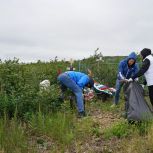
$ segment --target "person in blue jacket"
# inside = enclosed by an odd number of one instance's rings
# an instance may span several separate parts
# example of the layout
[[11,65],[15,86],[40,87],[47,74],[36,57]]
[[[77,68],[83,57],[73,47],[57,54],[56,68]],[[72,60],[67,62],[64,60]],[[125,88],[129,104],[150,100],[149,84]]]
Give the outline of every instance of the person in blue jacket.
[[80,72],[72,71],[68,71],[63,73],[58,76],[58,81],[59,81],[61,85],[62,95],[61,93],[61,98],[64,99],[64,91],[68,88],[73,92],[76,98],[77,103],[78,113],[79,117],[81,117],[85,116],[84,104],[83,99],[83,88],[86,86],[90,88],[93,87],[94,83],[94,80],[90,76]]
[[138,72],[138,64],[136,62],[137,56],[135,52],[132,52],[129,56],[121,61],[120,61],[118,69],[118,73],[116,83],[116,91],[114,101],[114,105],[113,103],[112,107],[117,105],[119,103],[120,93],[122,87],[125,81],[126,80],[127,80],[133,76]]

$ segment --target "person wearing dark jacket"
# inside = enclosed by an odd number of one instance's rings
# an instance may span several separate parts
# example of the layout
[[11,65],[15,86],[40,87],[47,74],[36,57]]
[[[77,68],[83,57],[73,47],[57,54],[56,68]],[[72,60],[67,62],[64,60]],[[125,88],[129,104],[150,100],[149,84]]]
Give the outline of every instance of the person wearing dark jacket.
[[132,52],[128,57],[124,59],[119,63],[118,72],[116,83],[116,91],[114,100],[114,104],[110,107],[112,107],[116,106],[119,102],[120,92],[125,80],[130,78],[135,75],[138,71],[138,66],[136,62],[137,56],[135,52]]
[[151,50],[147,48],[144,48],[140,53],[141,56],[143,60],[142,66],[138,72],[132,77],[128,80],[129,82],[134,80],[134,79],[143,75],[145,76],[146,82],[148,87],[149,93],[149,97],[152,105],[153,107],[153,56],[151,54]]
[[77,103],[78,113],[79,117],[81,117],[85,116],[84,104],[83,99],[83,88],[86,86],[90,88],[94,86],[94,81],[91,76],[88,75],[80,72],[72,71],[68,71],[63,73],[58,76],[58,81],[60,82],[61,86],[62,93],[61,95],[61,99],[64,99],[64,91],[68,88],[73,92],[76,98]]

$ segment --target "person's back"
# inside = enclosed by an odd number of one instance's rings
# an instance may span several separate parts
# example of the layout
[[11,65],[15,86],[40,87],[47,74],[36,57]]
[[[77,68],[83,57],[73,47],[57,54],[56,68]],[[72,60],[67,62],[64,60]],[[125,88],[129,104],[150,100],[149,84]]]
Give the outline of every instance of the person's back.
[[67,73],[68,75],[79,87],[84,88],[85,84],[86,86],[90,80],[90,78],[87,74],[80,72],[70,71],[68,71],[64,73]]
[[91,88],[92,86],[93,88],[94,82],[94,81],[90,76],[80,72],[70,71],[68,71],[63,73],[58,76],[58,81],[59,81],[61,85],[61,89],[62,93],[61,94],[61,98],[64,99],[64,91],[68,88],[75,94],[77,102],[78,112],[81,115],[79,116],[84,116],[85,114],[85,112],[83,100],[83,93],[82,91],[85,86],[87,86]]
[[68,72],[64,72],[67,73],[70,77],[70,78],[74,80],[76,82],[77,82],[83,77],[88,75],[85,74],[80,72],[72,71],[66,71]]

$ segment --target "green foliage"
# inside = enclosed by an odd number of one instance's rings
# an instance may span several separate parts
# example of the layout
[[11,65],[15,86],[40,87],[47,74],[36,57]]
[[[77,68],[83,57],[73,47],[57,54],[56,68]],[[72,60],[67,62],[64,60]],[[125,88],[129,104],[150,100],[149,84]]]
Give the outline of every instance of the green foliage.
[[112,137],[115,136],[119,138],[128,136],[129,135],[131,131],[129,130],[129,126],[127,122],[123,121],[116,123],[111,127],[105,130],[104,132],[104,136],[107,140],[108,139]]
[[[111,127],[107,129],[103,132],[100,126],[96,123],[90,117],[86,117],[82,119],[76,119],[74,112],[75,111],[71,112],[69,108],[69,104],[65,103],[61,105],[61,101],[59,99],[59,87],[57,83],[57,70],[65,71],[69,63],[64,61],[58,62],[56,58],[48,63],[44,63],[40,61],[36,63],[27,64],[23,64],[19,63],[18,59],[10,60],[3,62],[0,61],[0,116],[3,116],[0,120],[0,150],[10,153],[15,152],[34,152],[33,150],[29,151],[28,137],[27,132],[41,137],[37,140],[37,144],[43,144],[47,141],[40,136],[46,136],[53,140],[56,143],[55,152],[60,148],[60,152],[64,152],[68,147],[74,143],[81,147],[80,143],[88,142],[92,137],[99,137],[103,136],[108,139],[115,136],[119,138],[130,136],[136,131],[140,135],[147,135],[149,130],[152,124],[148,123],[131,125],[124,121],[121,121],[115,124]],[[86,66],[80,71],[86,72],[87,68],[89,68],[93,71],[96,81],[98,81],[109,86],[114,86],[115,84],[118,62],[124,57],[104,57],[100,54],[95,53],[95,55],[80,62]],[[105,112],[109,111],[116,113],[118,110],[118,108],[113,109],[110,107],[111,103],[91,103],[90,107],[96,108],[101,110]],[[39,90],[39,83],[45,79],[49,79],[51,83],[51,86],[49,90]],[[28,129],[21,124],[17,119],[25,119],[28,126]],[[75,61],[74,66],[77,68],[79,64],[79,61]],[[30,128],[30,132],[28,131]]]
[[91,128],[91,131],[94,136],[98,137],[102,136],[102,131],[99,126],[100,125],[95,123]]
[[137,131],[139,135],[147,135],[151,128],[153,124],[153,123],[150,119],[150,121],[136,122],[135,122],[131,125],[133,126],[135,131]]
[[153,152],[153,124],[150,122],[145,122],[140,124],[134,125],[132,125],[136,128],[135,129],[132,134],[130,138],[128,139],[130,141],[126,141],[128,140],[126,139],[125,140],[121,142],[121,149],[123,152],[123,149],[125,153],[133,152],[134,153],[149,153]]
[[18,120],[13,119],[10,121],[11,120],[0,119],[0,150],[3,150],[4,152],[11,153],[27,153],[28,151],[28,140],[23,128],[21,124],[16,121]]
[[97,127],[97,124],[90,118],[87,117],[83,119],[78,122],[76,122],[75,127],[75,133],[76,139],[83,140],[81,141],[88,140],[92,135],[96,135],[96,132],[95,131]]
[[64,114],[59,112],[49,115],[44,115],[40,112],[36,115],[32,115],[32,118],[30,120],[30,127],[36,132],[40,134],[45,134],[47,135],[59,143],[59,144],[66,145],[70,144],[74,137],[73,130],[73,119],[71,115],[72,114]]
[[[13,60],[9,60],[4,62],[0,62],[0,115],[4,116],[4,113],[8,114],[9,118],[13,116],[16,109],[17,109],[17,113],[18,117],[21,117],[26,119],[30,118],[31,114],[39,111],[39,107],[43,113],[46,113],[52,111],[58,110],[61,102],[59,100],[59,90],[57,86],[57,73],[60,69],[60,71],[65,71],[69,63],[64,61],[58,62],[57,60],[46,63],[39,61],[37,63],[25,64],[20,64],[18,58]],[[120,57],[113,58],[107,57],[103,57],[102,53],[97,53],[97,49],[94,55],[87,59],[81,61],[82,64],[86,65],[85,69],[80,71],[86,71],[88,67],[94,72],[95,80],[109,86],[114,86],[115,84],[117,69],[118,61],[122,58]],[[52,85],[49,91],[39,92],[39,83],[45,79],[49,79]],[[80,61],[75,61],[74,66],[78,66]],[[110,61],[117,62],[115,64]]]
[[[52,63],[25,64],[27,65],[21,64],[20,64],[18,60],[14,59],[13,61],[9,60],[4,62],[0,64],[0,115],[4,115],[5,112],[10,118],[14,115],[16,108],[18,117],[27,118],[29,118],[32,113],[38,112],[40,107],[44,112],[55,111],[60,106],[59,95],[59,90],[56,84],[57,84],[57,70],[65,67],[65,64],[59,62],[55,67],[55,63],[51,62]],[[45,91],[40,93],[39,88],[39,83],[45,79],[49,79],[52,85],[49,91]]]
[[78,71],[79,70],[86,73],[88,68],[91,69],[94,75],[94,78],[96,81],[109,86],[114,86],[116,81],[117,74],[118,68],[118,64],[121,59],[125,57],[102,57],[104,56],[100,53],[95,52],[95,54],[89,58],[85,59],[82,60],[75,63],[76,66],[79,65]]
[[128,137],[126,136],[131,136],[135,133],[139,134],[140,135],[147,135],[149,131],[153,124],[151,123],[153,122],[130,122],[130,123],[124,120],[125,121],[121,121],[116,123],[111,127],[107,129],[104,130],[104,136],[107,140],[108,139],[115,136],[119,138]]

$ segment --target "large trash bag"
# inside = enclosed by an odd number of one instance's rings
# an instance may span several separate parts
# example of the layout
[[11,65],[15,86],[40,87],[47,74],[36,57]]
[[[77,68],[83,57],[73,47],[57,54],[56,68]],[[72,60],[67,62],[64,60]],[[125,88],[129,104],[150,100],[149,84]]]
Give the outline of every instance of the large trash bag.
[[124,87],[125,101],[126,101],[125,106],[126,116],[129,121],[146,121],[151,120],[153,119],[153,115],[145,99],[144,98],[144,91],[141,85],[137,82],[129,82],[131,83],[126,83]]

